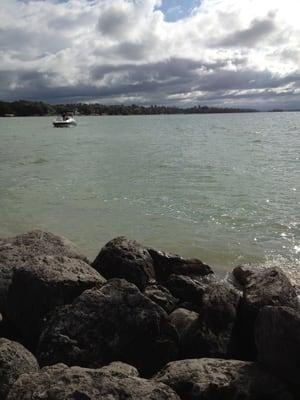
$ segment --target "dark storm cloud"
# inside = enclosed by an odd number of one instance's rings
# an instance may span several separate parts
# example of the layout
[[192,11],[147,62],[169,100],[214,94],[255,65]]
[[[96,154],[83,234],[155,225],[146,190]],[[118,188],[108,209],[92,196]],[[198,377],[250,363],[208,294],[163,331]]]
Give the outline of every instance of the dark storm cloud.
[[[43,99],[51,102],[80,101],[95,99],[106,102],[112,99],[122,98],[125,103],[127,99],[135,98],[145,103],[171,104],[175,102],[180,103],[181,95],[195,93],[193,101],[198,102],[224,100],[248,101],[253,98],[270,99],[274,94],[273,90],[288,85],[292,86],[288,93],[294,95],[293,87],[300,84],[300,76],[296,74],[291,74],[284,77],[275,76],[269,70],[259,71],[253,71],[247,68],[237,71],[229,71],[225,69],[226,62],[210,63],[178,58],[173,58],[165,62],[147,63],[139,65],[129,64],[115,66],[111,65],[93,67],[90,74],[92,84],[78,82],[75,86],[66,85],[55,87],[51,86],[51,82],[55,75],[43,74],[32,71],[20,73],[8,71],[0,76],[1,82],[5,82],[6,87],[9,81],[19,82],[22,86],[16,85],[15,89],[7,91],[7,95],[14,99],[20,98]],[[247,91],[239,96],[238,92],[242,90]],[[106,82],[106,77],[114,78]],[[204,93],[200,96],[196,94],[200,92]],[[237,60],[238,65],[242,60]]]
[[257,19],[253,20],[249,28],[240,30],[230,34],[216,43],[215,44],[216,46],[227,47],[249,47],[254,46],[276,31],[277,27],[274,20],[276,14],[270,14],[267,18],[263,19]]

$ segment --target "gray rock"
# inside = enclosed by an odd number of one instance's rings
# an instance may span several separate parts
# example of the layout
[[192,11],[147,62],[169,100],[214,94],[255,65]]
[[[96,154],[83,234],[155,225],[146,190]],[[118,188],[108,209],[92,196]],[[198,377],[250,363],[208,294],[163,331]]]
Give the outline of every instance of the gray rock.
[[177,361],[169,363],[163,370],[156,375],[155,380],[166,384],[172,388],[183,400],[231,400],[235,399],[244,400],[292,400],[294,397],[280,380],[274,377],[264,370],[257,363],[234,360],[212,359],[201,358],[203,359],[194,359]]
[[178,302],[178,299],[177,299],[170,293],[168,289],[160,285],[153,284],[148,286],[144,289],[144,293],[147,297],[160,306],[169,314],[170,313],[175,309]]
[[134,367],[128,364],[118,361],[114,361],[116,362],[113,362],[108,365],[101,368],[101,371],[109,373],[116,375],[126,376],[139,377],[139,373],[137,369]]
[[5,313],[7,295],[11,282],[14,268],[18,268],[26,263],[29,257],[48,255],[55,256],[63,256],[87,261],[85,257],[81,255],[74,245],[68,240],[63,237],[58,236],[51,233],[38,230],[33,230],[33,231],[25,233],[12,238],[0,239],[0,312]]
[[233,288],[225,283],[215,282],[203,286],[203,294],[201,298],[201,305],[199,308],[199,318],[194,321],[189,327],[182,338],[182,351],[184,356],[189,358],[208,357],[229,357],[236,353],[236,342],[235,329],[236,319],[240,298],[240,294]]
[[9,340],[8,339],[0,338],[0,400],[5,400],[8,393],[10,389],[19,376],[25,373],[34,372],[38,371],[38,364],[34,356],[20,344]]
[[98,367],[115,360],[126,362],[137,367],[142,374],[148,375],[162,367],[168,361],[175,358],[177,354],[177,335],[173,326],[169,323],[167,314],[164,310],[141,293],[136,286],[124,280],[115,279],[107,282],[100,288],[95,288],[86,291],[70,305],[57,308],[48,322],[44,331],[41,336],[38,351],[39,359],[43,365],[53,364],[59,362],[63,362],[69,365],[78,365],[86,367]]
[[242,301],[239,309],[238,324],[238,334],[242,341],[240,351],[241,357],[245,359],[254,360],[257,354],[254,337],[254,329],[255,323],[258,313],[262,307],[269,305],[272,306],[285,306],[294,308],[298,308],[298,299],[295,289],[291,284],[289,280],[281,270],[277,268],[268,268],[251,275],[249,282],[244,288]]
[[20,377],[11,390],[6,400],[23,400],[28,399],[43,400],[47,399],[60,400],[126,400],[179,400],[179,398],[171,388],[161,383],[151,381],[134,376],[121,373],[115,373],[114,369],[88,369],[74,366],[70,368],[63,364],[59,364],[48,367],[44,367],[39,373],[26,374]]
[[99,273],[86,263],[80,259],[70,258],[62,256],[58,256],[42,255],[44,256],[28,257],[23,266],[17,268],[14,272],[7,299],[7,303],[6,312],[9,319],[19,331],[23,342],[33,350],[41,332],[43,323],[48,313],[56,307],[70,303],[84,291],[98,284],[102,284],[106,281]]
[[151,280],[155,280],[155,275],[152,258],[149,253],[145,248],[135,241],[127,239],[126,237],[117,237],[106,244],[93,262],[92,265],[97,271],[107,279],[118,278],[122,278],[134,284],[142,290],[148,285]]
[[267,368],[294,385],[300,387],[300,310],[284,307],[274,307],[268,306],[261,309],[258,315],[256,322],[255,338],[258,351],[258,358]]
[[191,258],[184,258],[178,255],[174,254],[170,254],[162,251],[158,251],[154,249],[148,249],[151,256],[153,260],[154,266],[155,271],[158,282],[163,283],[173,274],[180,275],[184,275],[196,277],[201,277],[206,275],[213,274],[212,269],[201,261],[197,259]]

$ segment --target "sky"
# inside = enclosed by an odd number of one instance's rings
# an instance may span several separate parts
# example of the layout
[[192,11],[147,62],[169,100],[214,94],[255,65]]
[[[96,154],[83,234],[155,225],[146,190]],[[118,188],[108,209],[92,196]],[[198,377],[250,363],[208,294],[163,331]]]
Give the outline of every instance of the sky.
[[185,107],[196,105],[235,107],[300,109],[300,3],[296,0],[101,0],[0,0],[1,5],[0,22],[0,99],[9,101],[19,99],[40,100],[54,103],[79,102],[113,104],[154,104]]

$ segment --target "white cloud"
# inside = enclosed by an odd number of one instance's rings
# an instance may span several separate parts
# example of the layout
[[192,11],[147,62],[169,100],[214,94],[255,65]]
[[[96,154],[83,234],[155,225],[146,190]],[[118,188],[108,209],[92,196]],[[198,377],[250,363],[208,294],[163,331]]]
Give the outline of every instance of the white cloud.
[[265,104],[266,99],[284,106],[283,102],[292,106],[300,104],[299,87],[300,32],[298,26],[300,3],[290,0],[281,1],[277,0],[203,0],[190,16],[175,22],[167,22],[159,8],[160,0],[70,0],[66,1],[50,0],[13,1],[2,0],[0,22],[0,95],[3,100],[24,97],[58,101],[62,98],[106,101],[129,100],[168,103],[197,103],[251,105]]

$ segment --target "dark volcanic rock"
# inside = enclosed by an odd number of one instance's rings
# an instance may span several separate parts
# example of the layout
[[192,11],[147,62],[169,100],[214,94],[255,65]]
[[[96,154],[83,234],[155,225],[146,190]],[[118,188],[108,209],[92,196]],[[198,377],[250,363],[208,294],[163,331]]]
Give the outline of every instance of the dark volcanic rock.
[[204,294],[207,289],[208,285],[212,283],[210,276],[200,279],[196,279],[192,277],[173,274],[168,279],[165,283],[165,285],[175,298],[179,298],[179,304],[181,307],[189,309],[193,311],[199,312],[202,306],[202,301]]
[[179,400],[178,396],[171,388],[164,384],[147,380],[121,372],[109,368],[95,369],[89,369],[78,367],[69,368],[63,364],[58,364],[50,367],[46,367],[37,373],[25,374],[15,383],[8,396],[7,400],[23,400],[28,399],[43,400],[47,399],[60,400],[121,400]]
[[199,318],[190,325],[182,339],[182,351],[185,357],[228,357],[235,353],[236,344],[235,331],[235,326],[238,307],[240,299],[239,293],[234,289],[225,283],[213,282],[205,286],[201,301],[201,307],[199,310]]
[[169,319],[171,323],[175,328],[177,332],[179,339],[181,340],[193,322],[197,320],[199,318],[199,314],[193,311],[183,308],[179,308],[175,310],[169,315]]
[[177,348],[177,335],[173,326],[169,323],[167,313],[140,292],[134,285],[123,280],[115,279],[106,283],[100,288],[95,288],[86,291],[70,305],[58,308],[54,312],[52,317],[48,322],[41,337],[38,351],[39,357],[43,365],[53,364],[59,362],[63,362],[69,365],[78,365],[88,367],[98,367],[115,360],[127,362],[135,366],[145,375],[156,371],[169,360],[176,358]]
[[204,358],[200,359],[194,359],[177,361],[169,363],[154,379],[170,386],[183,400],[231,400],[235,399],[244,400],[290,400],[294,399],[293,395],[289,393],[285,386],[282,382],[265,371],[255,363],[235,360],[209,359]]
[[155,279],[155,275],[152,258],[147,250],[135,241],[130,240],[125,237],[117,237],[106,244],[102,249],[92,264],[93,267],[102,275],[107,279],[116,278],[123,278],[129,282],[133,283],[141,289],[143,289],[148,285],[150,281]]
[[153,284],[148,286],[144,289],[144,293],[147,297],[160,306],[169,314],[170,313],[175,309],[178,302],[178,299],[177,299],[170,293],[168,289],[160,285]]
[[241,306],[239,309],[238,333],[242,341],[241,352],[241,356],[246,359],[256,359],[256,348],[254,338],[254,326],[259,310],[263,307],[268,305],[279,306],[286,306],[294,308],[298,308],[298,301],[295,289],[291,284],[289,280],[281,270],[277,268],[267,268],[252,275],[249,283],[245,286]]
[[256,276],[261,273],[265,270],[265,268],[261,266],[242,265],[235,267],[234,270],[233,269],[232,274],[237,283],[242,287],[246,286],[246,285],[250,284],[252,279],[255,279]]
[[206,275],[213,274],[212,269],[201,261],[197,259],[188,258],[184,258],[177,255],[171,254],[153,249],[148,249],[151,256],[153,260],[154,266],[155,271],[158,282],[163,283],[173,274],[180,275],[186,275],[190,276],[201,277]]
[[258,350],[258,358],[267,368],[286,380],[291,383],[300,387],[300,310],[284,307],[272,307],[268,306],[263,308],[259,313],[256,322],[256,343]]
[[58,306],[70,303],[84,291],[98,284],[104,283],[105,279],[96,271],[90,266],[82,260],[60,256],[37,256],[35,257],[29,257],[22,267],[17,268],[14,272],[12,282],[9,290],[6,311],[9,318],[14,324],[20,332],[25,344],[31,348],[34,348],[42,329],[43,320],[51,310]]
[[0,338],[0,400],[5,400],[8,393],[10,389],[19,376],[25,373],[34,372],[38,370],[38,364],[34,356],[20,344],[9,340],[8,339]]
[[75,246],[68,240],[62,237],[54,235],[50,233],[39,230],[35,230],[12,238],[4,239],[0,239],[0,312],[5,312],[7,295],[11,282],[14,268],[18,268],[26,263],[29,257],[39,256],[43,255],[62,256],[79,259],[87,261],[85,257],[79,253]]

